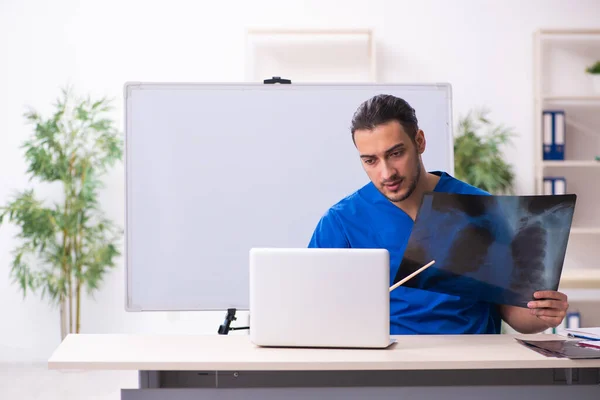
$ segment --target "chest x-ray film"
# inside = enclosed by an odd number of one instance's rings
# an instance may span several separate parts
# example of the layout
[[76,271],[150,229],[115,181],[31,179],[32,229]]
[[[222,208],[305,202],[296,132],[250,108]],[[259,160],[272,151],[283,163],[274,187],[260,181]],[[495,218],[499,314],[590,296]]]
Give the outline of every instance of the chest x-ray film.
[[576,201],[576,195],[532,196],[505,196],[469,195],[433,192],[425,195],[408,242],[404,257],[395,276],[394,284],[434,259],[436,263],[407,281],[403,286],[454,295],[499,304],[508,304],[523,307],[532,299],[535,292],[541,290],[557,290],[561,274]]

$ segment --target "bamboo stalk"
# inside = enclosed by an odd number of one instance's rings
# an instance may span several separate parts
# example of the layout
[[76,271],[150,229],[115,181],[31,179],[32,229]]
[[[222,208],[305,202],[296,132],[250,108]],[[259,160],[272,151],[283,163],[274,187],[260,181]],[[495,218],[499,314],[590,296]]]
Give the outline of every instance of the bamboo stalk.
[[80,332],[80,325],[81,298],[82,275],[81,254],[81,221],[78,221],[78,231],[75,235],[74,242],[75,263],[74,261],[75,271],[75,277],[76,281],[75,288],[76,303],[75,318],[76,319],[75,326],[75,332],[78,333]]
[[[75,267],[76,291],[75,296],[76,294],[76,325],[75,329],[76,333],[80,333],[80,323],[81,317],[80,313],[81,309],[81,297],[82,275],[81,247],[81,222],[79,219],[78,223],[77,232],[75,235],[74,243],[75,253]],[[77,218],[80,219],[80,213]]]
[[[68,302],[69,324],[69,333],[73,333],[73,284],[72,280],[73,268],[73,248],[71,239],[71,235],[66,234],[68,242],[66,252],[70,262],[67,263],[69,267],[67,272],[68,274]],[[72,181],[73,173],[73,167],[75,160],[74,153],[70,158],[68,171],[70,179],[66,188],[65,186],[65,214],[69,215],[72,210],[71,198],[73,191],[73,179]],[[67,231],[66,227],[64,231]]]
[[[67,303],[66,305],[67,298],[64,296],[68,295],[69,289],[69,276],[67,256],[68,252],[68,240],[67,235],[66,228],[63,228],[63,249],[62,272],[61,270],[62,278],[61,280],[67,282],[67,288],[63,293],[62,287],[59,287],[60,292],[61,318],[61,329],[63,332],[63,339],[68,332],[67,317]],[[65,214],[66,217],[66,211]]]
[[[80,211],[78,214],[77,232],[75,238],[75,252],[76,260],[75,264],[77,273],[76,278],[76,332],[80,333],[81,309],[81,297],[82,275],[82,263],[81,259],[82,255],[83,228],[84,212]],[[79,192],[80,197],[82,193],[85,185],[87,167],[85,161],[82,164],[82,174],[80,182],[81,186]]]
[[72,280],[72,276],[71,271],[69,271],[68,280],[68,303],[69,325],[69,333],[73,333],[73,301]]
[[61,338],[61,342],[65,338],[67,334],[66,317],[66,308],[64,296],[62,293],[60,296],[60,324]]
[[68,321],[69,319],[68,329],[69,333],[73,333],[73,293],[72,270],[72,246],[71,241],[69,236],[67,236],[67,242],[65,251],[67,255],[67,290],[68,312]]
[[77,277],[76,292],[76,333],[80,333],[80,327],[81,317],[80,319],[81,313],[80,314],[81,306],[81,279]]

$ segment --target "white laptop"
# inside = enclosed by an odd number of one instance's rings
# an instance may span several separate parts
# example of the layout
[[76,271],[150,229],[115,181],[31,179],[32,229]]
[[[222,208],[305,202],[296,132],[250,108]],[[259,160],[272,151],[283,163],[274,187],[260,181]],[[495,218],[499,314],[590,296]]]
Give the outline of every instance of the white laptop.
[[391,344],[389,329],[389,252],[384,249],[263,248],[262,248],[254,248],[250,250],[249,295],[250,340],[258,346],[299,347],[373,348],[385,348]]

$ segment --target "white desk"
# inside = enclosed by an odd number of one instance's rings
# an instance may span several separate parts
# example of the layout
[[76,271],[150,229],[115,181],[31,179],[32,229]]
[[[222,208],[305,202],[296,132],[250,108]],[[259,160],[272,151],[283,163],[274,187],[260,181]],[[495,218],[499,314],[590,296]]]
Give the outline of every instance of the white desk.
[[[220,336],[172,335],[69,335],[49,359],[49,369],[85,369],[140,370],[140,389],[122,390],[122,399],[130,400],[145,399],[265,399],[280,398],[293,399],[316,398],[338,399],[365,398],[381,399],[406,397],[412,399],[484,398],[488,400],[504,398],[543,399],[600,399],[600,360],[576,360],[548,358],[522,346],[510,335],[460,336],[398,336],[393,348],[378,350],[262,348],[254,346],[245,335]],[[553,336],[543,335],[547,340]]]

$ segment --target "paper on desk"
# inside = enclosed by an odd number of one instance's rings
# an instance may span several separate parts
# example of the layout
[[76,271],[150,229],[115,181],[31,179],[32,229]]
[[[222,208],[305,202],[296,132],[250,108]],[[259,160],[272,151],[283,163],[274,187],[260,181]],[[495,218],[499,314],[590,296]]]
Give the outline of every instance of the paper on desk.
[[548,357],[576,359],[600,359],[600,350],[590,347],[580,345],[581,341],[575,340],[526,340],[515,338],[519,343],[535,351]]
[[598,350],[596,351],[600,351],[600,342],[596,340],[586,340],[579,342],[580,347],[581,346],[592,348]]
[[520,344],[534,351],[547,357],[565,358],[564,355],[555,352],[545,348],[536,346],[535,342],[527,341],[519,339],[516,339]]

